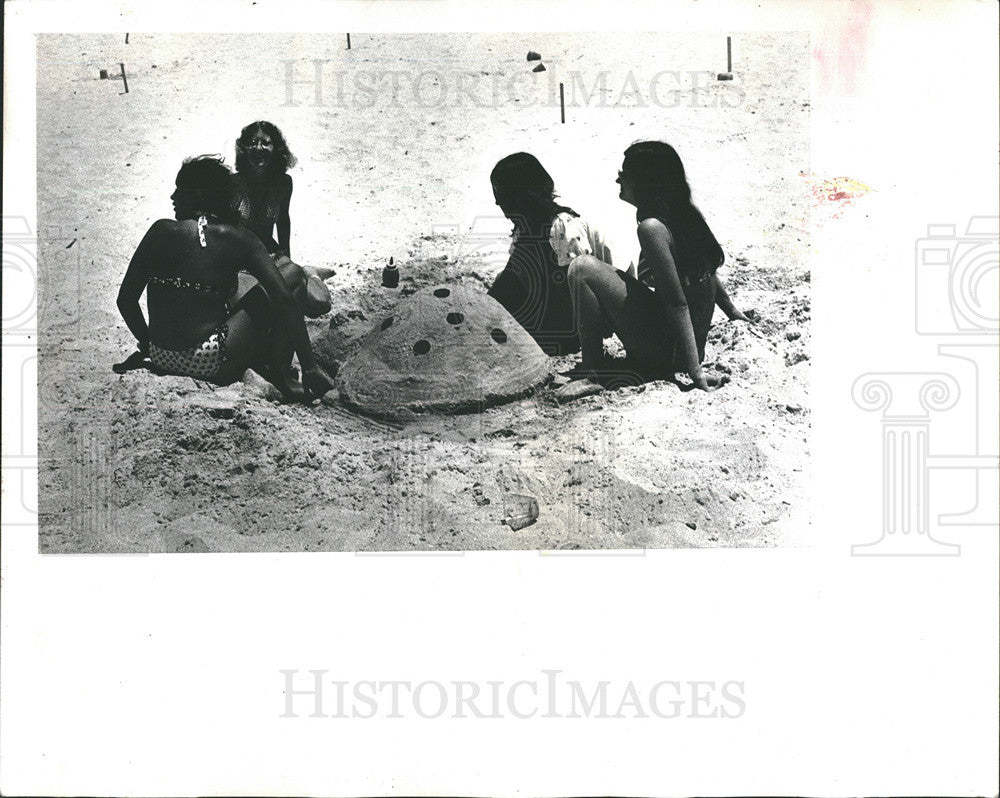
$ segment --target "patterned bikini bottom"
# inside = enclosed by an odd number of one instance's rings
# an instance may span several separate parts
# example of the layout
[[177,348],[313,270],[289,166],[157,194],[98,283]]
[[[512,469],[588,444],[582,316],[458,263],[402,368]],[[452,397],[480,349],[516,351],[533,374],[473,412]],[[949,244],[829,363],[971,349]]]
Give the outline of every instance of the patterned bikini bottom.
[[228,325],[223,322],[206,341],[197,346],[180,351],[161,348],[154,344],[150,344],[150,358],[154,366],[166,373],[178,376],[186,376],[198,379],[215,379],[227,360],[226,341],[228,334]]

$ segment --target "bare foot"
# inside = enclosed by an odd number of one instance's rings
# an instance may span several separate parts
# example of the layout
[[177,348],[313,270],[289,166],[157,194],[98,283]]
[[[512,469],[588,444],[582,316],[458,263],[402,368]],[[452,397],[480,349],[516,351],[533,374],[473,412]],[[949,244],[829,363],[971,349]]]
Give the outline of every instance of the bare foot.
[[333,383],[325,374],[314,368],[303,373],[302,382],[305,390],[308,394],[310,399],[316,399],[320,398],[334,387]]
[[553,393],[558,402],[563,403],[571,401],[587,396],[597,394],[604,390],[602,384],[591,378],[585,378],[572,381],[558,389]]
[[322,281],[329,279],[336,274],[336,270],[332,268],[318,266],[316,267],[302,267],[308,272],[315,276]]
[[274,369],[270,369],[271,373],[268,378],[270,382],[276,386],[281,393],[284,401],[289,402],[297,401],[304,402],[309,401],[310,397],[303,385],[296,379],[292,378],[286,373],[279,378]]

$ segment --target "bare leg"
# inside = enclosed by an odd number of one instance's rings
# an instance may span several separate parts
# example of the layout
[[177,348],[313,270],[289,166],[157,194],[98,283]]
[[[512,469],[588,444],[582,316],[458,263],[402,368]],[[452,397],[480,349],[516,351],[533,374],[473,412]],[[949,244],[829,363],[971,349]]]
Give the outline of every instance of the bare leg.
[[293,401],[305,401],[308,397],[304,388],[299,380],[291,376],[290,368],[294,350],[291,338],[281,325],[271,331],[270,347],[267,353],[269,374],[266,378],[279,389],[286,400]]
[[609,280],[606,271],[613,268],[598,260],[586,256],[578,258],[571,263],[568,272],[568,280],[573,303],[574,317],[581,344],[583,378],[572,381],[555,392],[559,401],[568,401],[600,392],[603,388],[597,373],[603,364],[603,340],[605,333],[613,324],[601,301],[603,295],[604,304],[613,304],[616,300],[610,287],[603,286]]
[[254,295],[248,297],[245,303],[228,320],[229,333],[227,339],[227,361],[216,381],[220,384],[228,384],[241,378],[247,368],[252,368],[278,388],[287,400],[303,400],[307,398],[302,384],[290,374],[293,346],[281,320],[271,317],[273,312],[262,288],[258,287]]
[[604,275],[600,274],[604,268],[611,268],[602,263],[581,257],[577,259],[569,266],[568,277],[574,311],[574,316],[580,339],[583,365],[585,369],[594,370],[598,369],[603,358],[603,337],[609,321],[606,316],[598,295]]
[[[571,263],[568,273],[570,289],[573,297],[575,318],[581,341],[585,378],[570,383],[557,391],[556,396],[561,402],[594,393],[602,389],[602,372],[607,370],[603,349],[603,339],[609,330],[615,332],[623,342],[631,360],[642,362],[661,354],[665,342],[646,318],[636,318],[635,308],[629,307],[629,292],[627,284],[613,267],[590,256],[581,256]],[[627,375],[617,374],[619,378]]]

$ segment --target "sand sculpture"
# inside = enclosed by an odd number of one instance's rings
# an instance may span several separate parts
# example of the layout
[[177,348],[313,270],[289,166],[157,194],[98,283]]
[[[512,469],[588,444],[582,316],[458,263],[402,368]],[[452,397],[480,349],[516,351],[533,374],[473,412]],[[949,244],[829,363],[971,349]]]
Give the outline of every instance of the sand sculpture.
[[342,400],[368,414],[399,419],[425,411],[456,412],[475,410],[522,397],[550,379],[550,359],[500,304],[480,291],[459,285],[441,285],[424,289],[401,301],[362,338],[360,350],[343,364],[336,379]]

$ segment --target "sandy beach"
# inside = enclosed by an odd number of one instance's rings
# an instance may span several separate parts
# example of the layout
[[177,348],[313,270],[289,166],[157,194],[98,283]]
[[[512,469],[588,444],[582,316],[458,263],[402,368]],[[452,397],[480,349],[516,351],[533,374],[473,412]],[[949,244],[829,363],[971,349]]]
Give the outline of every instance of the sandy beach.
[[[131,35],[127,45],[121,35],[38,36],[39,402],[39,545],[42,552],[420,551],[502,549],[617,549],[809,545],[810,214],[831,214],[865,187],[810,173],[808,39],[800,34],[734,36],[734,82],[715,80],[726,65],[725,38],[717,35],[384,35],[321,36]],[[291,210],[293,256],[302,263],[334,267],[332,313],[307,324],[321,358],[343,359],[402,296],[442,282],[486,290],[505,263],[510,225],[498,215],[487,176],[496,160],[513,151],[534,153],[554,177],[561,200],[601,227],[622,267],[637,257],[634,210],[619,200],[614,180],[624,148],[638,137],[670,140],[684,160],[694,197],[727,254],[720,276],[740,309],[757,311],[759,324],[731,323],[717,310],[704,362],[731,382],[713,393],[683,392],[673,383],[654,382],[558,405],[549,388],[481,413],[427,416],[390,424],[351,412],[331,397],[312,407],[284,405],[254,376],[226,388],[138,371],[119,376],[110,369],[135,347],[114,302],[133,250],[153,220],[171,216],[169,196],[183,157],[219,152],[231,163],[239,129],[257,118],[279,125],[298,159]],[[537,499],[538,521],[517,531],[501,523],[515,494]],[[381,288],[381,270],[391,256],[400,267],[400,289]],[[538,51],[547,70],[533,74],[527,51]],[[565,123],[560,121],[558,84],[565,87]]]

